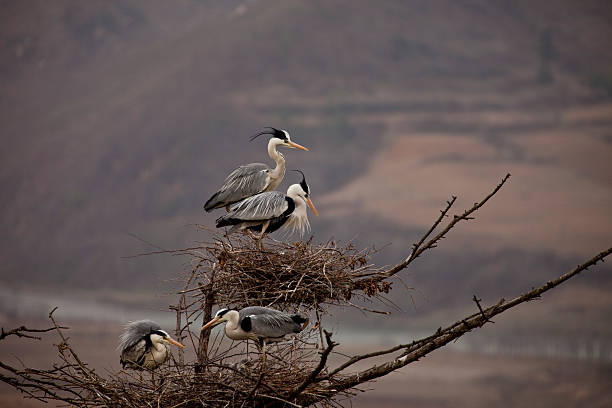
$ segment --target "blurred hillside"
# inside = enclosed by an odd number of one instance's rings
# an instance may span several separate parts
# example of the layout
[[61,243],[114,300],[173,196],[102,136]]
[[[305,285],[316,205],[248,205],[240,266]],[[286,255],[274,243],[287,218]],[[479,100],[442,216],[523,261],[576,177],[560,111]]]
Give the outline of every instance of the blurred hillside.
[[[224,0],[144,1],[0,0],[0,324],[8,328],[45,315],[56,305],[60,320],[76,322],[73,338],[98,368],[119,369],[102,353],[115,348],[121,322],[151,316],[171,328],[173,318],[165,310],[174,277],[189,266],[188,260],[169,256],[127,257],[151,250],[188,247],[211,236],[194,225],[212,226],[219,213],[206,214],[201,207],[236,165],[252,162],[268,162],[263,137],[249,144],[248,137],[264,126],[282,127],[311,152],[284,151],[289,167],[305,171],[320,218],[309,214],[315,241],[334,239],[383,249],[374,257],[377,264],[396,264],[429,226],[451,195],[458,195],[456,211],[469,207],[489,192],[508,171],[513,175],[508,185],[469,223],[458,227],[436,250],[419,259],[395,281],[389,304],[372,306],[395,311],[388,319],[340,310],[326,324],[349,352],[409,341],[476,310],[471,298],[476,293],[486,305],[507,298],[566,271],[612,243],[612,3],[604,0],[542,2],[498,0],[314,1]],[[372,386],[378,390],[355,401],[361,405],[449,407],[461,402],[475,406],[607,406],[612,356],[611,298],[612,268],[602,264],[543,299],[512,311],[434,357]],[[44,362],[40,343],[10,346],[0,352]],[[2,388],[0,400],[14,404],[15,392]],[[288,171],[283,190],[297,179]]]
[[[475,290],[492,296],[509,289],[520,290],[561,271],[612,242],[609,210],[612,205],[612,55],[610,46],[612,6],[605,1],[547,3],[522,1],[390,1],[375,5],[365,1],[283,1],[186,1],[181,3],[125,1],[40,1],[3,1],[0,17],[0,120],[1,126],[0,279],[9,286],[102,288],[124,290],[156,290],[183,265],[170,257],[121,258],[151,249],[130,234],[166,248],[182,247],[207,238],[190,224],[212,226],[217,214],[204,214],[202,205],[238,163],[267,161],[264,139],[248,143],[248,137],[264,125],[287,128],[295,141],[310,148],[310,153],[287,151],[288,168],[300,168],[306,172],[322,217],[311,217],[315,239],[355,240],[358,245],[390,245],[377,260],[385,265],[401,258],[452,193],[460,196],[458,206],[468,206],[489,191],[507,171],[515,174],[509,186],[482,212],[482,216],[444,243],[435,256],[416,265],[409,285],[427,290],[427,306],[436,309],[454,300],[444,288],[448,284],[462,301]],[[586,278],[587,285],[611,284],[609,273]],[[281,189],[294,181],[289,173]]]

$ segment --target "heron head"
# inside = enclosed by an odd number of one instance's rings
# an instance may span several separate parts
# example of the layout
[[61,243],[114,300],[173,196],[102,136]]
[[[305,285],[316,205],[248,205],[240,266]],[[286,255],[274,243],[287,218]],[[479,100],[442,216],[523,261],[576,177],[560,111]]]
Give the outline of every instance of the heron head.
[[291,170],[298,172],[302,175],[302,181],[298,184],[291,185],[288,190],[287,193],[288,196],[296,196],[303,200],[311,209],[316,216],[318,216],[318,212],[310,198],[310,189],[305,179],[304,173],[299,170]]
[[163,330],[151,330],[150,336],[151,342],[155,344],[160,343],[165,343],[175,345],[181,348],[184,348],[184,345],[171,338],[169,334]]
[[224,308],[217,311],[213,319],[204,325],[201,329],[202,330],[206,329],[210,327],[213,327],[224,322],[228,321],[228,312],[232,311],[234,309],[230,309]]
[[261,135],[267,134],[271,135],[270,143],[277,145],[285,146],[291,148],[296,148],[307,151],[309,150],[307,148],[296,143],[291,141],[289,134],[286,130],[273,128],[274,127],[267,127],[261,131],[250,137],[250,142],[256,138]]

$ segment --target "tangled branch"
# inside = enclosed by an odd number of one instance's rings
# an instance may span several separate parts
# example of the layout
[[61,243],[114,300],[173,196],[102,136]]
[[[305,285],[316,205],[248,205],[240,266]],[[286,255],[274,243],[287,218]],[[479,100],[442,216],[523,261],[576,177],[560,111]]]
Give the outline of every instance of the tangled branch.
[[[328,367],[328,356],[341,345],[332,341],[332,334],[324,329],[321,319],[329,305],[357,307],[365,311],[387,313],[361,306],[352,301],[375,301],[391,290],[393,276],[409,266],[414,259],[436,246],[461,221],[472,220],[476,212],[494,196],[508,180],[509,173],[487,196],[442,226],[457,198],[453,196],[446,204],[433,224],[413,246],[408,258],[388,269],[378,268],[369,261],[375,249],[358,250],[350,244],[341,246],[332,241],[321,244],[306,242],[283,243],[267,239],[263,251],[248,237],[227,238],[218,237],[211,243],[175,251],[160,251],[156,253],[188,256],[193,266],[183,280],[182,289],[177,292],[177,303],[169,307],[176,313],[175,334],[180,341],[190,342],[198,356],[195,362],[185,362],[184,354],[154,372],[158,380],[144,381],[132,372],[120,371],[101,376],[81,359],[53,315],[55,309],[48,314],[53,326],[48,329],[29,329],[24,326],[0,333],[0,340],[13,336],[39,339],[34,334],[48,335],[53,330],[60,340],[57,346],[58,362],[48,369],[18,368],[0,361],[0,379],[30,397],[46,402],[53,401],[79,407],[110,406],[134,407],[159,406],[175,407],[228,406],[280,407],[337,406],[340,398],[353,396],[358,385],[386,375],[415,361],[473,330],[483,326],[493,317],[521,304],[532,300],[603,260],[612,253],[611,247],[569,272],[507,302],[503,299],[488,307],[483,307],[480,298],[473,296],[478,311],[424,338],[392,347],[349,357],[335,368]],[[220,332],[200,331],[201,325],[210,320],[213,308],[232,306],[239,308],[254,305],[269,306],[287,311],[314,312],[316,323],[291,342],[279,343],[267,350],[268,360],[263,367],[258,352],[247,344],[230,342]],[[351,370],[357,362],[388,355],[388,361],[356,372]]]

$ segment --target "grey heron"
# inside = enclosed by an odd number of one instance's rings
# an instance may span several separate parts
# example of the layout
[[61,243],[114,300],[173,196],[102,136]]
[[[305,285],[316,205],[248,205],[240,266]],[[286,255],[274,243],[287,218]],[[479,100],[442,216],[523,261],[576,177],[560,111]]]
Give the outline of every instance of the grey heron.
[[291,141],[289,134],[286,130],[281,130],[271,127],[267,127],[250,138],[251,141],[261,135],[268,134],[272,136],[269,140],[268,145],[268,155],[276,162],[276,167],[272,170],[268,165],[261,163],[253,163],[240,166],[228,175],[219,191],[218,191],[204,204],[204,209],[208,212],[218,208],[225,207],[228,212],[230,205],[253,195],[267,191],[273,191],[279,185],[283,178],[285,173],[285,160],[283,154],[277,151],[277,146],[283,146],[291,148],[296,148],[307,151],[307,148]]
[[253,306],[244,308],[239,311],[225,308],[217,311],[214,318],[204,325],[201,330],[204,330],[225,322],[225,333],[227,337],[233,340],[254,340],[261,347],[263,365],[266,359],[265,348],[266,343],[278,342],[284,340],[287,336],[294,335],[305,329],[309,322],[308,318],[298,314],[289,314],[268,307]]
[[298,184],[294,184],[289,187],[286,194],[276,191],[264,192],[248,198],[232,206],[232,211],[216,220],[216,227],[232,226],[229,233],[243,230],[260,232],[259,241],[263,238],[264,234],[276,231],[281,227],[292,228],[292,231],[298,230],[301,234],[310,228],[306,208],[307,204],[318,217],[318,213],[310,198],[310,188],[306,182],[304,174],[300,171],[296,170],[302,174],[302,181]]
[[170,344],[183,348],[184,346],[170,337],[157,323],[150,320],[139,320],[128,324],[120,338],[120,343],[119,348],[121,352],[120,362],[123,368],[128,368],[137,370],[152,369],[156,368],[165,362],[170,354]]

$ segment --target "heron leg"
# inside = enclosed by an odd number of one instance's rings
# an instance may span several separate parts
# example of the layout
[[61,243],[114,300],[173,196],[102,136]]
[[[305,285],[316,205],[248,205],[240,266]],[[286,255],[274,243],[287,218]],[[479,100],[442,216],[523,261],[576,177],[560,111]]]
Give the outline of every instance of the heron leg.
[[270,223],[269,219],[268,221],[264,222],[261,229],[261,233],[259,237],[260,242],[261,241]]
[[265,340],[266,339],[262,340],[262,344],[261,348],[262,352],[262,367],[261,365],[262,370],[265,369],[266,361],[266,353],[265,348],[266,344]]
[[258,240],[258,238],[256,234],[251,230],[249,229],[247,229],[245,230],[250,237],[254,240]]
[[270,221],[268,220],[262,224],[260,237],[259,235],[258,240],[258,246],[261,251],[263,249],[262,240],[267,229],[270,223]]

